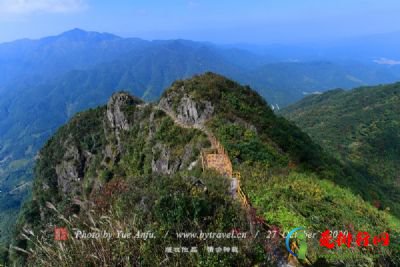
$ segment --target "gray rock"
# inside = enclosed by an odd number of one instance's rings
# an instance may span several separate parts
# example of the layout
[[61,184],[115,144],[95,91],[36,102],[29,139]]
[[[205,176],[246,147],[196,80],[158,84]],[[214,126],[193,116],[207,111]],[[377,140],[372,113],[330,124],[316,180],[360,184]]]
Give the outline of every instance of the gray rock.
[[123,111],[124,107],[137,103],[141,103],[137,99],[126,93],[117,93],[112,96],[107,105],[107,118],[112,129],[121,130],[130,130],[130,124],[127,116]]
[[67,149],[64,155],[64,159],[60,164],[56,165],[56,169],[57,179],[59,190],[65,194],[73,194],[80,190],[80,186],[78,182],[82,180],[83,176],[84,162],[86,162],[83,155],[80,152],[74,145],[66,145],[65,146]]
[[112,155],[108,152],[111,150],[105,151],[111,157],[109,158],[115,159],[122,152],[121,141],[121,131],[128,131],[132,126],[135,120],[133,114],[125,114],[124,110],[128,107],[137,105],[142,104],[141,100],[135,98],[127,93],[120,92],[112,95],[110,99],[107,104],[107,109],[106,116],[108,124],[112,131],[112,135],[116,138],[117,144],[117,153]]
[[158,143],[160,144],[158,144],[152,148],[153,155],[152,166],[152,171],[153,173],[164,174],[171,174],[170,163],[170,150],[163,144]]
[[177,94],[174,92],[162,98],[159,102],[159,107],[168,112],[174,115],[175,118],[181,123],[188,126],[203,125],[213,114],[214,108],[211,102],[203,100],[197,102],[190,96],[186,94],[180,98],[178,105],[174,107],[173,101],[178,98]]
[[[199,103],[197,103],[188,96],[184,96],[181,100],[179,105],[177,109],[177,119],[183,123],[189,125],[203,124],[207,120],[212,116],[214,109],[211,103],[207,101],[202,101]],[[199,107],[203,106],[203,108]]]

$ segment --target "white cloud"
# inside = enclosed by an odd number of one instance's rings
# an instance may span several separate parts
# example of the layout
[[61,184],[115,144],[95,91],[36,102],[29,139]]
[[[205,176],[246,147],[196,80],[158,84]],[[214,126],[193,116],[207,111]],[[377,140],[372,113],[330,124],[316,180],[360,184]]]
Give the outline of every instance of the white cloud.
[[63,13],[74,12],[79,11],[85,9],[87,5],[85,0],[0,0],[0,14],[7,15],[13,15],[39,13]]
[[382,65],[400,65],[400,61],[395,60],[391,59],[383,58],[381,58],[373,61],[376,63]]

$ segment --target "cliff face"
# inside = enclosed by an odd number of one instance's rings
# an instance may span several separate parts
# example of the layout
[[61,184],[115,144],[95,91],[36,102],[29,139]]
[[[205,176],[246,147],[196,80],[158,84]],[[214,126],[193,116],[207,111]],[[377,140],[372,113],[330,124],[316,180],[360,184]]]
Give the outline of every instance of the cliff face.
[[[138,168],[134,171],[143,174],[172,174],[188,168],[197,158],[196,152],[201,148],[201,144],[195,143],[192,139],[201,136],[200,132],[195,132],[182,130],[184,135],[190,133],[186,143],[172,145],[173,140],[169,140],[170,136],[161,136],[175,127],[168,116],[154,108],[154,104],[146,104],[125,93],[117,93],[112,96],[105,108],[100,108],[77,116],[78,124],[75,133],[65,133],[65,138],[54,138],[51,142],[57,142],[60,146],[58,152],[62,151],[60,159],[55,168],[57,180],[57,190],[63,194],[75,195],[83,189],[83,184],[88,181],[98,184],[95,180],[98,176],[102,176],[102,170],[107,172],[109,177],[104,177],[109,181],[112,177],[108,170],[124,161],[130,153],[138,153]],[[93,124],[90,130],[79,123],[86,124],[88,116],[92,117],[98,124]],[[44,150],[41,154],[45,154],[49,151]],[[170,128],[166,132],[165,126]],[[73,126],[68,124],[67,128]]]
[[168,94],[164,95],[159,102],[159,107],[167,112],[173,116],[181,123],[185,125],[191,126],[198,125],[204,125],[205,122],[211,118],[214,112],[214,107],[210,101],[202,100],[196,101],[190,96],[186,93],[184,86],[182,86],[177,88],[177,90],[173,91]]
[[[383,231],[396,220],[389,215],[375,209],[353,194],[352,189],[343,189],[335,185],[353,178],[343,171],[343,167],[331,159],[302,132],[283,118],[276,117],[267,104],[256,92],[218,75],[208,73],[188,80],[175,82],[163,95],[158,103],[147,104],[125,93],[119,93],[112,96],[106,106],[80,113],[58,131],[43,148],[36,164],[33,200],[27,203],[17,224],[16,246],[27,251],[29,258],[18,249],[11,257],[19,264],[31,266],[58,266],[53,258],[61,259],[68,266],[87,264],[89,266],[157,266],[163,264],[170,266],[240,266],[249,266],[257,264],[281,264],[286,255],[279,238],[267,243],[254,237],[233,240],[225,239],[204,241],[198,238],[183,240],[174,235],[179,232],[232,232],[233,228],[250,235],[254,227],[266,235],[266,228],[248,224],[249,212],[278,231],[287,231],[300,225],[317,230],[336,229],[347,222],[363,229]],[[229,156],[235,170],[240,170],[242,177],[240,182],[255,210],[249,211],[230,195],[231,181],[213,171],[203,171],[200,157],[202,150],[211,147],[210,136],[215,137]],[[61,247],[53,245],[54,226],[67,227],[72,235],[77,229],[88,232],[108,232],[115,236],[118,232],[151,233],[157,237],[148,239],[75,239],[66,241]],[[198,247],[198,254],[182,253],[177,257],[166,256],[166,247]],[[219,255],[207,253],[206,247],[212,245],[218,247],[240,247],[239,253]],[[317,248],[311,260],[316,261],[320,252]],[[333,200],[338,210],[347,211],[339,214],[332,206]]]

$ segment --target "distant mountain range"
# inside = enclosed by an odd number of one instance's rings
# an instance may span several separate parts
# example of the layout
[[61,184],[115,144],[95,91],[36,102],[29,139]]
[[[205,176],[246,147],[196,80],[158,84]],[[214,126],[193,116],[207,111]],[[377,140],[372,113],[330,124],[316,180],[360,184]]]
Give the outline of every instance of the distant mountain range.
[[[0,45],[0,92],[8,91],[12,88],[29,87],[43,83],[48,83],[72,71],[102,72],[119,65],[120,76],[128,75],[127,72],[142,72],[132,77],[134,81],[139,80],[136,90],[147,99],[155,100],[165,88],[177,78],[189,77],[193,74],[210,70],[217,71],[254,86],[270,103],[286,105],[300,99],[310,86],[319,90],[327,90],[336,87],[350,88],[363,85],[394,82],[400,78],[400,67],[393,65],[388,66],[376,63],[395,62],[397,57],[386,53],[371,56],[370,60],[355,60],[356,56],[348,55],[354,51],[352,47],[360,44],[353,41],[346,47],[338,43],[335,52],[318,52],[317,48],[311,47],[307,49],[289,46],[268,46],[258,49],[245,50],[239,46],[221,46],[203,42],[196,42],[184,40],[148,41],[136,38],[123,38],[107,33],[87,32],[77,28],[59,35],[36,40],[25,39]],[[166,74],[158,74],[157,76],[164,76],[165,82],[159,77],[145,80],[156,71],[166,71],[163,67],[172,68],[170,77]],[[303,50],[308,51],[309,56],[303,56]],[[122,82],[120,86],[133,86]],[[325,51],[331,51],[327,48],[319,48]],[[362,47],[369,46],[367,41]],[[124,79],[118,79],[116,83]]]
[[0,224],[7,222],[2,212],[15,211],[30,188],[33,160],[39,149],[54,132],[77,112],[105,103],[112,93],[119,90],[124,90],[146,100],[157,100],[165,89],[175,80],[210,71],[217,72],[251,86],[261,94],[274,108],[278,109],[300,99],[305,95],[338,87],[349,88],[363,85],[393,82],[400,79],[400,67],[373,63],[323,60],[317,56],[314,60],[293,62],[273,49],[268,53],[259,53],[255,51],[248,51],[239,47],[228,47],[208,43],[183,40],[147,41],[135,38],[124,38],[105,33],[87,32],[77,28],[59,35],[36,40],[26,39],[8,43],[0,44],[0,205]]

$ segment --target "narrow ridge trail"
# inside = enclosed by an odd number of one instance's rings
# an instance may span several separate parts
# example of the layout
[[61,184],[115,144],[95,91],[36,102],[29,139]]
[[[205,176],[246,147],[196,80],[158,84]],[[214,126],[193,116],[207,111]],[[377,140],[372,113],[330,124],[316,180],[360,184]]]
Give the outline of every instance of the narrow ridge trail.
[[[268,231],[274,227],[268,224],[261,218],[256,215],[256,211],[246,194],[242,189],[240,185],[241,175],[238,171],[234,172],[232,164],[227,152],[223,146],[209,129],[208,129],[202,124],[187,125],[178,120],[174,114],[157,105],[153,108],[162,111],[172,119],[174,123],[183,128],[192,129],[197,129],[206,134],[211,144],[211,148],[206,148],[201,151],[201,158],[203,171],[207,169],[212,169],[216,171],[220,174],[230,179],[230,194],[236,200],[239,196],[239,200],[246,211],[247,217],[250,227],[251,234],[256,237],[255,225],[260,225],[263,229]],[[293,264],[288,266],[297,266],[298,262],[290,253],[286,262]],[[279,233],[280,238],[285,238],[283,234]],[[291,244],[295,246],[297,244]]]
[[222,175],[227,177],[231,180],[230,191],[232,197],[236,199],[238,195],[239,196],[243,205],[247,208],[251,207],[250,206],[247,197],[240,187],[240,180],[241,176],[239,172],[233,172],[232,164],[228,155],[226,151],[222,145],[217,139],[211,131],[207,129],[204,125],[198,124],[189,125],[185,124],[178,120],[174,114],[170,112],[159,106],[155,106],[155,109],[163,111],[166,114],[174,121],[174,123],[183,128],[193,129],[197,129],[203,132],[207,137],[211,144],[211,148],[203,149],[201,153],[201,158],[203,170],[207,169],[211,169],[215,170]]

